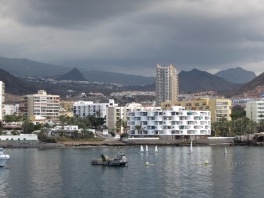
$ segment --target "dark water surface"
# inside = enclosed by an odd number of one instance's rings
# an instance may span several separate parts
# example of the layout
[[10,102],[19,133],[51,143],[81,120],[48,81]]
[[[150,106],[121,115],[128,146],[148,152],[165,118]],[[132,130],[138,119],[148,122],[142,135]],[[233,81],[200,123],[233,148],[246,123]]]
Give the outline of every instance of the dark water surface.
[[[11,149],[5,150],[10,154],[11,158],[7,167],[0,169],[0,197],[17,197],[26,198],[33,197],[40,198],[53,197],[57,198],[64,197],[107,197],[111,198],[118,197],[145,198],[160,197],[164,198],[175,197],[199,197],[203,198],[210,197],[264,197],[262,190],[264,181],[264,148],[260,147],[227,147],[228,154],[224,155],[224,146],[193,147],[193,153],[188,155],[189,147],[160,146],[157,154],[151,154],[139,153],[139,146],[136,147],[106,147],[84,148],[48,149]],[[103,153],[111,157],[115,157],[120,152],[125,153],[129,162],[127,167],[113,167],[91,166],[90,163],[91,159],[97,157]],[[154,147],[149,146],[149,150],[154,150]],[[209,162],[206,166],[205,161]],[[146,166],[147,161],[150,165]]]

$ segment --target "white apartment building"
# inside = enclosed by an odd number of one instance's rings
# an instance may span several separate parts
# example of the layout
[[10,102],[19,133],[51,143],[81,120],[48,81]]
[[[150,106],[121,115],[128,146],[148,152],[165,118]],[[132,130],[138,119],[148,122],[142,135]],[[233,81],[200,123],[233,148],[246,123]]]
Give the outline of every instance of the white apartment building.
[[25,105],[24,110],[24,114],[30,118],[32,120],[36,119],[35,118],[35,116],[49,118],[57,118],[59,117],[60,103],[60,96],[58,95],[50,95],[46,93],[47,92],[43,90],[39,90],[37,94],[34,94],[28,95],[24,97]]
[[258,123],[262,120],[264,120],[264,100],[258,100],[256,101],[250,101],[246,103],[246,116],[250,119]]
[[169,102],[174,102],[178,100],[179,90],[178,81],[178,77],[177,72],[174,66],[172,65],[168,66],[168,67],[157,64],[156,71],[156,106],[160,106],[161,101],[162,102],[166,102],[171,101]]
[[0,121],[3,120],[3,111],[4,111],[3,107],[5,100],[5,86],[4,82],[0,81]]
[[18,114],[19,110],[19,104],[12,105],[8,104],[5,104],[4,107],[4,115],[9,115]]
[[84,118],[90,115],[92,115],[96,117],[106,118],[108,109],[108,107],[117,107],[118,105],[119,104],[115,104],[114,100],[110,98],[108,103],[95,103],[92,101],[78,101],[73,103],[73,115],[75,116],[79,116],[80,118]]
[[207,135],[211,135],[211,115],[210,111],[201,111],[185,110],[185,108],[180,106],[175,106],[170,110],[162,110],[161,108],[157,108],[147,109],[143,111],[142,110],[138,111],[139,110],[132,111],[127,114],[128,133],[133,136],[134,135],[144,136],[151,135],[164,135],[187,136],[197,136],[201,135],[205,136]]

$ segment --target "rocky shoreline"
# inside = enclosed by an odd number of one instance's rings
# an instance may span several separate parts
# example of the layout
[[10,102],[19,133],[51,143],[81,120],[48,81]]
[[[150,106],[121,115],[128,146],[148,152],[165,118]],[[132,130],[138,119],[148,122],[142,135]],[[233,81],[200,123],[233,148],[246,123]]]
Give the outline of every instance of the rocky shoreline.
[[[108,140],[104,141],[71,141],[55,143],[30,142],[4,142],[0,143],[0,147],[7,148],[37,148],[41,149],[56,148],[62,148],[83,147],[87,147],[108,146],[125,146],[148,145],[156,145],[163,146],[161,145],[167,146],[165,145],[180,146],[185,146],[190,145],[190,142],[174,141],[168,141],[154,140],[156,141],[146,140],[128,141],[124,142],[119,140]],[[202,145],[206,146],[211,144],[208,142],[193,142],[193,145]],[[230,142],[226,143],[224,144],[230,144]],[[218,144],[222,144],[224,143],[220,143]]]
[[[0,147],[7,148],[37,148],[41,149],[58,148],[74,148],[87,147],[108,146],[127,146],[148,145],[169,146],[188,146],[190,145],[190,141],[173,141],[151,140],[144,140],[130,141],[110,140],[106,140],[104,141],[71,141],[55,143],[30,142],[2,142],[0,143]],[[193,141],[193,146],[203,146],[222,145],[237,146],[235,145],[242,146],[263,146],[264,144],[264,143],[254,142],[255,143],[249,142],[239,142],[239,143],[232,141],[216,141],[204,140],[202,141],[196,140]]]

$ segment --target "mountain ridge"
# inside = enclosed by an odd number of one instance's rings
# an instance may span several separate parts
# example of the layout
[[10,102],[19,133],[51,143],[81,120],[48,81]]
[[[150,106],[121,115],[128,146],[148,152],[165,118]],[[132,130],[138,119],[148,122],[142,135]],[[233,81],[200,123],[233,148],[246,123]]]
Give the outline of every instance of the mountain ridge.
[[230,82],[239,84],[243,84],[249,82],[255,78],[257,77],[255,73],[251,71],[246,70],[240,67],[235,67],[237,68],[232,68],[220,71],[215,74],[215,75],[220,77]]
[[213,91],[219,91],[217,92],[227,91],[238,88],[240,85],[229,82],[222,78],[209,73],[204,71],[201,71],[197,69],[194,69],[190,71],[181,71],[179,74],[179,83],[180,91],[183,92],[187,93],[192,92]]

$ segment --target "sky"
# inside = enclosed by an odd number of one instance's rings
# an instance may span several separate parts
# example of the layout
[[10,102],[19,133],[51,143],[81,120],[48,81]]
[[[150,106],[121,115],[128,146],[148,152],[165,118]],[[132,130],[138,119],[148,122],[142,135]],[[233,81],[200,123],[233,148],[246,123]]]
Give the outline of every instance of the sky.
[[148,76],[155,76],[156,64],[167,66],[172,64],[180,71],[189,71],[194,68],[212,73],[230,68],[239,67],[255,72],[257,76],[264,71],[264,0],[145,0],[8,0],[0,0],[0,57],[23,58],[56,65],[81,68],[88,70],[110,71]]

